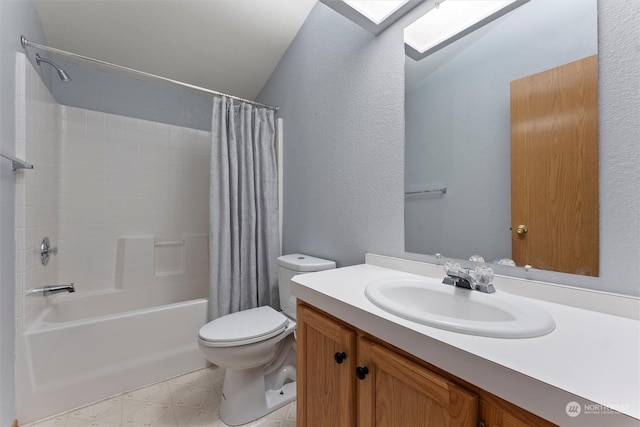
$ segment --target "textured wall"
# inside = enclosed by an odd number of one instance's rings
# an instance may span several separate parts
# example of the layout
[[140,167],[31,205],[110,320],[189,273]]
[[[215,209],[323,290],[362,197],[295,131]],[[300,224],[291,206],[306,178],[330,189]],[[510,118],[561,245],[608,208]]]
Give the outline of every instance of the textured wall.
[[[285,252],[298,251],[334,259],[342,266],[360,263],[365,252],[430,261],[434,258],[404,252],[403,192],[404,108],[403,26],[433,6],[433,1],[427,1],[376,38],[322,4],[317,4],[261,93],[258,100],[280,106],[280,116],[284,118],[284,214],[283,247]],[[558,273],[534,271],[527,276],[535,279],[640,296],[638,280],[640,269],[640,182],[638,131],[639,100],[640,34],[638,15],[640,4],[637,0],[600,1],[599,7],[601,192],[601,278],[592,278]],[[523,272],[509,272],[513,275],[524,276]]]
[[596,287],[634,295],[640,295],[640,193],[640,84],[640,4],[637,0],[601,1],[599,3],[600,21],[599,57],[600,147],[600,185],[601,279]]
[[271,101],[280,107],[279,115],[284,118],[284,207],[283,252],[288,253],[296,251],[336,260],[340,266],[362,263],[366,252],[402,254],[404,246],[403,229],[403,161],[404,129],[403,110],[404,96],[403,66],[404,52],[398,43],[400,34],[396,26],[375,37],[319,2],[315,7],[258,98]]

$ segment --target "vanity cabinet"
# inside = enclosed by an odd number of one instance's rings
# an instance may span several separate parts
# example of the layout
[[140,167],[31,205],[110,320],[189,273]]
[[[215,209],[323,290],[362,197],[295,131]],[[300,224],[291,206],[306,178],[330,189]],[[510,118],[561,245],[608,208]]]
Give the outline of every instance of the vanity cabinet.
[[478,397],[473,393],[457,385],[432,371],[369,339],[360,337],[358,341],[357,354],[358,365],[356,369],[357,389],[358,426],[414,426],[418,427],[437,426],[476,427],[478,417]]
[[356,331],[298,302],[297,313],[297,414],[296,426],[301,427],[324,426],[341,427],[352,427],[356,425],[355,401],[356,395],[355,373],[356,365]]
[[471,427],[549,427],[554,425],[542,419],[433,367],[313,307],[299,301],[297,311],[297,426],[302,427],[395,427],[448,426]]
[[556,425],[533,414],[521,408],[494,397],[491,402],[488,396],[486,399],[480,399],[480,427],[557,427]]
[[443,377],[368,338],[359,335],[356,330],[304,304],[299,304],[297,316],[298,327],[297,359],[297,425],[303,427],[405,426],[476,427],[478,402],[477,396]]

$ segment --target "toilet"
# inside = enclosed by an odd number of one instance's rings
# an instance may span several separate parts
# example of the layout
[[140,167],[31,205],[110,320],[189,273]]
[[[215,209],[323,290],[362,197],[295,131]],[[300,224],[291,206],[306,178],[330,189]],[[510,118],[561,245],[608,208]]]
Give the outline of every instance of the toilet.
[[268,306],[259,307],[230,314],[213,320],[199,329],[199,347],[207,359],[214,364],[226,369],[220,406],[220,417],[225,424],[233,426],[244,424],[257,419],[295,400],[296,396],[296,368],[295,337],[296,299],[290,293],[290,280],[294,275],[336,268],[335,262],[300,254],[291,254],[278,257],[278,279],[281,313]]

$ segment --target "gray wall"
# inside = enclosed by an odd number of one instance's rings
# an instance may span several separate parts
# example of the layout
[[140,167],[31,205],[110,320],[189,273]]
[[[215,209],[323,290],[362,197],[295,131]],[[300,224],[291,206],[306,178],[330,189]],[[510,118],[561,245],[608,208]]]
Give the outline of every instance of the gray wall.
[[[430,261],[434,258],[406,253],[404,249],[403,193],[404,107],[403,27],[433,6],[433,1],[429,0],[375,38],[321,3],[317,4],[259,96],[259,101],[281,106],[280,116],[284,118],[284,212],[283,251],[288,252],[303,252],[336,260],[341,267],[362,262],[366,252]],[[639,117],[640,25],[638,18],[640,3],[636,0],[599,1],[600,104],[600,150],[601,278],[591,278],[560,273],[533,271],[526,276],[535,279],[640,296],[640,218]],[[524,272],[514,270],[511,275],[524,276]]]
[[[10,426],[15,416],[14,375],[14,362],[15,342],[14,338],[15,320],[15,222],[14,218],[15,178],[9,161],[0,158],[0,425]],[[0,0],[0,151],[11,155],[15,154],[15,63],[16,53],[23,50],[19,41],[20,35],[44,41],[43,31],[37,14],[30,0]],[[46,75],[44,81],[50,83],[50,76]]]
[[57,102],[64,105],[147,120],[209,131],[211,131],[212,97],[193,90],[182,88],[169,83],[145,80],[122,72],[118,72],[102,67],[76,63],[56,58],[56,63],[68,72],[73,81],[64,83],[55,77],[52,82],[53,95]]
[[403,228],[403,163],[404,130],[403,109],[404,97],[403,62],[404,58],[399,27],[395,26],[375,37],[322,3],[318,2],[257,99],[273,102],[280,107],[279,116],[284,118],[284,176],[283,249],[285,253],[300,252],[336,260],[340,266],[362,263],[366,252],[401,255],[404,247]]

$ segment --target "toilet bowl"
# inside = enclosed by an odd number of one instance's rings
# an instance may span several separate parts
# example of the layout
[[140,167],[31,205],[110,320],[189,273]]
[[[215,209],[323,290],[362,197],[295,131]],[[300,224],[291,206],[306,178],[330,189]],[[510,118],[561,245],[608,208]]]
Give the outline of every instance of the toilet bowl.
[[335,262],[299,254],[284,255],[278,259],[280,304],[283,311],[279,312],[268,306],[259,307],[234,313],[215,319],[200,328],[198,340],[199,346],[207,360],[226,369],[220,406],[220,418],[228,425],[241,425],[257,419],[295,400],[296,396],[295,309],[295,298],[290,295],[289,286],[291,278],[295,275],[335,268]]

